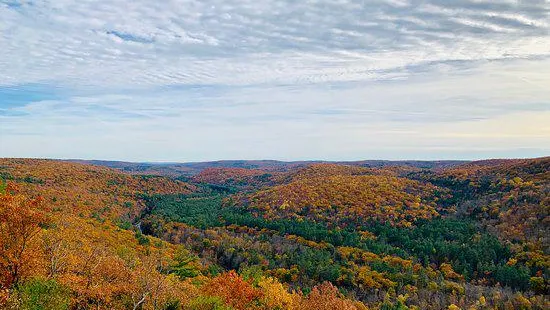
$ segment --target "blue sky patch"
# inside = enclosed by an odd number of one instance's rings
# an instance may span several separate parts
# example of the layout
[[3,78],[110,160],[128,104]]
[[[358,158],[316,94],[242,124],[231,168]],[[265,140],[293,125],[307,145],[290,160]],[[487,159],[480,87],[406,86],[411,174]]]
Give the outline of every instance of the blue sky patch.
[[61,98],[53,89],[44,85],[34,84],[23,84],[25,85],[7,86],[0,86],[0,109],[5,110],[24,106],[33,102],[49,100],[53,100]]
[[116,31],[107,31],[106,33],[117,37],[125,41],[141,43],[150,43],[154,42],[154,40],[149,38],[142,37],[128,33]]

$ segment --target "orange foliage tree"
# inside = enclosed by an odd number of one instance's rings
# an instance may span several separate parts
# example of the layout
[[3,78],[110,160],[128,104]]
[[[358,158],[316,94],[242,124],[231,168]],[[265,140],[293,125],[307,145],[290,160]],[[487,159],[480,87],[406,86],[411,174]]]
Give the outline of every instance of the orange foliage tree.
[[256,304],[262,296],[262,292],[258,289],[253,287],[251,283],[245,280],[234,271],[230,271],[214,278],[204,287],[204,291],[209,295],[221,297],[226,303],[237,309],[248,309],[253,308],[254,304]]
[[313,288],[310,294],[300,300],[297,309],[305,309],[328,310],[366,310],[367,308],[364,304],[344,298],[337,288],[328,281]]
[[12,184],[8,184],[5,193],[0,193],[0,288],[7,288],[17,284],[32,266],[36,253],[29,252],[29,247],[32,241],[41,230],[41,226],[46,225],[49,221],[44,211],[39,208],[42,201],[42,198],[28,199],[22,195],[18,194],[16,189]]

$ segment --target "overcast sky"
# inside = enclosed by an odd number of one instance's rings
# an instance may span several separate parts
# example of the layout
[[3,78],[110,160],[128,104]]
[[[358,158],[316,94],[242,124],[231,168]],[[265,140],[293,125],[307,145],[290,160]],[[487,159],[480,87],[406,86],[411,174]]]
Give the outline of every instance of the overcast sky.
[[0,157],[35,157],[101,159],[137,161],[194,161],[224,159],[315,159],[338,160],[371,159],[462,159],[550,156],[550,1],[480,0],[364,0],[272,1],[258,0],[89,1],[50,0],[22,1],[0,0]]

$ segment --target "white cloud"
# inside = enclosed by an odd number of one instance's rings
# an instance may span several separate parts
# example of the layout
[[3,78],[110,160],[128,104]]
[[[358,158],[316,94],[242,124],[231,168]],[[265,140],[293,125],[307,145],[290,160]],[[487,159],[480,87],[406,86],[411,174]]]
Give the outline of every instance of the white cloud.
[[[401,1],[362,1],[319,1],[302,3],[269,1],[103,1],[36,1],[16,7],[5,5],[0,7],[3,48],[0,52],[0,71],[11,73],[0,78],[0,84],[47,83],[82,86],[148,87],[169,84],[203,84],[313,83],[331,81],[368,80],[385,77],[387,70],[402,72],[403,67],[441,61],[493,59],[550,55],[547,15],[536,13],[550,10],[548,2],[531,5],[505,4],[476,8],[468,1],[455,1],[453,6],[446,7],[434,1],[430,4]],[[341,52],[353,52],[343,58]]]
[[[93,157],[145,160],[194,160],[220,158],[356,158],[408,156],[446,157],[471,151],[476,154],[535,154],[548,152],[549,131],[519,130],[525,125],[543,128],[550,105],[550,26],[549,1],[402,1],[284,1],[250,0],[96,1],[43,0],[27,2],[0,1],[0,124],[1,156]],[[14,90],[25,97],[26,85],[37,85],[54,95],[44,99],[34,98],[15,104],[2,97],[2,89]],[[496,124],[520,126],[504,132],[499,139]],[[49,141],[46,147],[39,147],[44,140]],[[517,118],[527,119],[527,123],[517,122]]]

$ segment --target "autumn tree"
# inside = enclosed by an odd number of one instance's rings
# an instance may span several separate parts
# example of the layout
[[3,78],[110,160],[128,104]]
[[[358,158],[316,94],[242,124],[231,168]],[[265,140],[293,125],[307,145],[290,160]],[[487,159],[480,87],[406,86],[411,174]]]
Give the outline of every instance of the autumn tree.
[[302,299],[298,309],[306,309],[329,310],[366,310],[367,308],[362,303],[343,298],[337,288],[329,282],[325,282],[313,288],[310,294],[306,297]]
[[262,297],[262,293],[259,289],[255,288],[247,281],[242,278],[234,271],[230,271],[213,278],[205,287],[205,291],[208,295],[221,297],[224,301],[226,303],[237,309],[250,309],[256,300],[256,303]]
[[33,240],[41,230],[41,227],[48,223],[48,218],[41,208],[42,198],[30,199],[17,193],[16,187],[8,183],[7,189],[0,196],[0,288],[7,288],[19,283],[25,273],[32,265],[33,255],[36,254],[29,251],[29,246]]
[[282,283],[273,278],[269,277],[261,277],[258,282],[258,286],[263,292],[262,303],[266,305],[270,309],[293,309],[296,297],[296,294],[288,292],[287,288],[284,287]]

